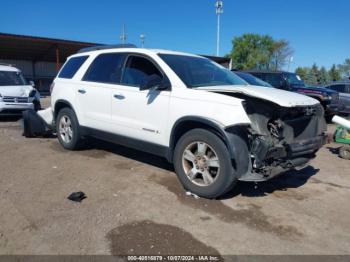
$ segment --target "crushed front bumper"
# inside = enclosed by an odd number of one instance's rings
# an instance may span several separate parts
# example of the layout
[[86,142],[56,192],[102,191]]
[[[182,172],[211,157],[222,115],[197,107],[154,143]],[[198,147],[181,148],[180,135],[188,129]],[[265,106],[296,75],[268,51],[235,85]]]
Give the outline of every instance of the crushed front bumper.
[[325,134],[321,135],[311,139],[303,140],[293,143],[287,146],[290,158],[294,158],[306,155],[314,154],[317,151],[324,145],[325,145],[327,140],[327,136],[328,135]]

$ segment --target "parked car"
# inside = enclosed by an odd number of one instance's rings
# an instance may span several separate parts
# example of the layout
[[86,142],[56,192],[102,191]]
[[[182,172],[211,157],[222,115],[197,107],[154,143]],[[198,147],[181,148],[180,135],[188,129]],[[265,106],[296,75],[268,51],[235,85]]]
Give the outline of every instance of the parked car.
[[1,64],[0,67],[0,115],[20,115],[24,110],[31,109],[39,110],[41,108],[40,99],[40,95],[38,91],[30,84],[26,80],[23,76],[20,70],[10,65]]
[[341,103],[344,104],[344,109],[339,111],[342,114],[350,114],[350,80],[346,80],[344,81],[339,81],[331,83],[325,86],[325,88],[333,90],[339,93],[339,98]]
[[251,74],[239,71],[235,71],[233,72],[248,83],[248,84],[258,86],[269,87],[273,87],[270,84],[256,77]]
[[228,70],[208,59],[199,56],[171,51],[139,49],[132,47],[106,47],[85,49],[69,58],[55,79],[52,88],[51,105],[59,142],[65,149],[74,150],[78,148],[83,138],[91,136],[164,157],[174,165],[179,179],[186,190],[202,197],[215,198],[229,191],[238,181],[265,181],[285,171],[307,164],[326,141],[326,127],[322,107],[317,100],[306,96],[273,88],[252,86]]
[[297,74],[288,72],[278,71],[246,71],[249,73],[272,85],[273,87],[302,94],[312,97],[318,100],[322,105],[324,109],[327,116],[330,117],[336,114],[345,107],[340,103],[339,99],[339,95],[337,92],[330,89],[315,87],[306,87],[304,82]]

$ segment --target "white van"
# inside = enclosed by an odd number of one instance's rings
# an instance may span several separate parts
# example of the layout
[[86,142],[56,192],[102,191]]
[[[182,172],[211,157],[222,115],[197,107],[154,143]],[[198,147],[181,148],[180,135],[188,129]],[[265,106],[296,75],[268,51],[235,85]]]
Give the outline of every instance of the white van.
[[20,70],[10,65],[0,64],[0,115],[20,115],[24,110],[31,109],[39,110],[41,108],[40,99],[40,95],[38,91],[33,87],[34,83],[28,83],[22,74]]

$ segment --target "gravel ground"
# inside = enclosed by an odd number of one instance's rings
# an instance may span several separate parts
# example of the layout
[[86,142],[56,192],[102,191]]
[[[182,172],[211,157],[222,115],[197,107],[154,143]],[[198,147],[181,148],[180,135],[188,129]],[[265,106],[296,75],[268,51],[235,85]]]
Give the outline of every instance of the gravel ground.
[[[21,123],[15,119],[1,119],[0,124],[0,254],[112,254],[116,255],[139,254],[209,254],[213,255],[254,254],[350,254],[350,162],[337,157],[339,145],[331,143],[322,148],[310,165],[300,171],[289,172],[273,180],[259,184],[239,182],[235,189],[221,200],[195,199],[186,195],[177,180],[172,167],[163,159],[126,148],[94,140],[90,148],[82,151],[69,152],[62,149],[56,138],[43,138],[27,139],[21,136]],[[80,203],[68,201],[67,196],[73,191],[84,191],[88,197]]]

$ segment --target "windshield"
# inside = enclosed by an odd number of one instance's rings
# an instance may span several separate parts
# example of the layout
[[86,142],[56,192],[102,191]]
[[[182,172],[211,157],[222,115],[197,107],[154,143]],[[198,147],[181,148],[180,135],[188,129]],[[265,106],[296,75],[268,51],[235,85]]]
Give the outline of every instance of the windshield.
[[210,60],[205,58],[200,57],[196,57],[181,55],[161,54],[159,55],[184,83],[188,88],[194,88],[208,86],[233,85],[247,85],[247,82],[246,82],[230,71]]
[[273,87],[268,83],[263,81],[258,78],[253,76],[253,75],[247,73],[237,72],[233,72],[247,82],[251,85],[267,87]]
[[0,71],[0,86],[19,86],[26,85],[26,81],[21,72],[7,71]]
[[305,86],[305,85],[302,79],[298,75],[289,73],[285,75],[287,81],[290,85]]

